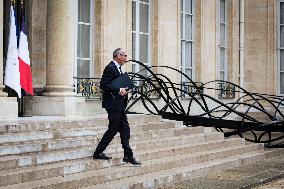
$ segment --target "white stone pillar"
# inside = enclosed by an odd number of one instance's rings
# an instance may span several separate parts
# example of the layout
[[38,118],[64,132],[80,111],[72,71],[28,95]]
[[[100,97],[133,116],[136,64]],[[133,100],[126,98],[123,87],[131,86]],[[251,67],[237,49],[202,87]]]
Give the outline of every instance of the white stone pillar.
[[0,46],[2,50],[0,50],[0,97],[6,97],[7,95],[7,94],[3,92],[4,85],[3,84],[3,62],[4,64],[3,59],[3,23],[4,25],[3,18],[3,0],[0,0]]
[[74,6],[74,1],[68,0],[48,0],[47,5],[47,37],[46,41],[47,51],[47,71],[46,90],[42,95],[49,96],[74,96],[75,94],[73,91],[73,67],[75,55],[75,27]]
[[46,37],[46,89],[42,94],[43,96],[26,97],[24,102],[25,102],[24,115],[63,116],[75,116],[84,115],[86,111],[85,97],[77,97],[75,92],[73,92],[73,67],[75,56],[75,15],[76,15],[75,11],[76,1],[68,0],[48,0],[47,3]]

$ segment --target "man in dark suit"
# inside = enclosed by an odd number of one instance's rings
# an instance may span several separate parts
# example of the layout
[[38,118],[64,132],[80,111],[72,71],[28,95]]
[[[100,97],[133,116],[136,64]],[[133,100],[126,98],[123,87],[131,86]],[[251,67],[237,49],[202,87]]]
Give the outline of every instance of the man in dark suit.
[[121,66],[125,64],[127,60],[127,53],[121,48],[117,48],[113,53],[113,60],[105,67],[100,84],[100,87],[103,91],[103,100],[102,105],[106,110],[108,114],[109,123],[108,130],[104,134],[95,151],[93,155],[93,159],[111,159],[111,157],[106,156],[103,152],[118,132],[120,133],[121,143],[124,150],[124,156],[123,161],[135,165],[142,165],[133,156],[132,150],[129,144],[130,134],[130,129],[125,111],[127,104],[127,88],[114,88],[111,84],[112,81],[119,77],[122,73]]

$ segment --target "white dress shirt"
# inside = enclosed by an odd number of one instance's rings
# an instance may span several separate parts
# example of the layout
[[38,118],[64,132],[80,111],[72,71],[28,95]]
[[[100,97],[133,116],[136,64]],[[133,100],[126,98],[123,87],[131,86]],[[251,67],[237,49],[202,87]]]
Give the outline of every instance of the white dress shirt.
[[121,65],[119,65],[114,59],[113,61],[115,64],[120,74],[122,74],[120,70]]

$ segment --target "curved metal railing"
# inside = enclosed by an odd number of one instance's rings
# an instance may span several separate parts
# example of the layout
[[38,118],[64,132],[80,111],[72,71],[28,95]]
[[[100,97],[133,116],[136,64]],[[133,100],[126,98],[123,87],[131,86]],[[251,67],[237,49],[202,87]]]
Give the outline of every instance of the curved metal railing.
[[[188,126],[199,126],[215,127],[218,131],[223,132],[226,137],[238,135],[247,139],[245,140],[261,143],[266,143],[267,146],[272,147],[283,145],[284,133],[284,116],[281,109],[284,105],[284,97],[272,95],[255,93],[250,92],[231,82],[220,80],[216,80],[205,83],[200,83],[192,81],[187,75],[176,69],[168,66],[156,66],[148,67],[141,62],[134,60],[129,60],[144,69],[137,73],[128,73],[133,80],[138,81],[140,87],[133,90],[132,94],[129,98],[130,102],[127,110],[130,110],[136,103],[141,102],[149,113],[153,114],[160,115],[164,118],[183,121]],[[171,81],[170,77],[164,74],[155,74],[152,69],[166,69],[170,76],[174,76],[179,75],[187,79],[188,83],[175,83]],[[164,106],[159,108],[153,98],[153,95],[159,98],[159,104]],[[214,98],[216,91],[219,92],[218,98]],[[193,110],[199,109],[199,112]]]

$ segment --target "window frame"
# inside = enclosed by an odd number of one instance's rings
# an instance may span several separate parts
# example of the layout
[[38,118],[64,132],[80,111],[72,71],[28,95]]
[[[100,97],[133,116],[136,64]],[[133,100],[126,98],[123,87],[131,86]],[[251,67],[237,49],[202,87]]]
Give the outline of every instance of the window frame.
[[[284,95],[284,92],[282,94],[281,91],[281,82],[280,77],[281,79],[281,73],[284,73],[284,69],[282,72],[280,68],[281,66],[281,57],[280,59],[281,54],[281,50],[283,50],[284,52],[284,45],[282,48],[280,43],[281,35],[281,29],[280,31],[281,26],[284,26],[284,22],[283,24],[280,23],[280,19],[281,13],[280,4],[283,3],[284,5],[284,0],[278,0],[277,5],[277,75],[277,86],[278,90],[277,91],[278,95]],[[284,89],[282,90],[284,91]],[[284,39],[284,36],[283,37]],[[284,62],[283,63],[284,65]],[[284,84],[283,85],[284,87]]]
[[[94,9],[94,1],[92,0],[90,0],[90,8],[89,6],[90,12],[90,21],[89,23],[85,22],[79,22],[79,1],[81,0],[74,0],[75,8],[75,50],[75,54],[74,71],[74,77],[78,77],[78,61],[81,60],[85,61],[88,60],[89,62],[89,78],[95,77],[94,76],[94,74],[95,72],[93,64],[94,64],[93,51],[93,43],[94,45],[93,39],[94,25],[93,21]],[[90,35],[89,46],[90,44],[89,53],[89,57],[78,57],[78,31],[79,25],[83,25],[90,26]]]
[[[218,61],[217,68],[218,72],[217,77],[219,80],[223,80],[221,77],[221,72],[225,73],[224,74],[224,80],[227,81],[228,79],[228,48],[227,33],[228,21],[227,23],[228,15],[228,4],[227,0],[223,0],[224,1],[225,5],[224,6],[225,10],[224,17],[225,15],[224,22],[221,21],[221,0],[219,0],[218,20],[218,37],[219,35],[218,42]],[[223,24],[225,29],[224,31],[224,46],[221,46],[221,39],[223,36],[221,36],[221,25]],[[224,69],[221,69],[221,49],[224,49]]]
[[[191,13],[186,13],[185,8],[185,0],[180,0],[180,4],[184,8],[183,11],[180,5],[180,19],[181,21],[182,19],[182,23],[180,22],[181,25],[180,30],[180,49],[181,47],[180,55],[181,59],[180,64],[180,70],[184,73],[186,74],[186,69],[192,70],[191,71],[191,77],[190,77],[194,82],[195,78],[195,66],[196,68],[195,61],[195,36],[195,0],[190,0],[191,2]],[[185,65],[186,59],[185,53],[183,54],[182,55],[183,49],[183,44],[187,43],[185,42],[189,42],[191,45],[191,67]],[[188,15],[190,16],[192,21],[191,24],[191,39],[186,39],[185,35],[186,25],[185,26],[186,21],[185,19],[186,15]],[[181,76],[181,79],[182,83],[186,81],[185,80],[184,76]]]
[[[151,56],[152,58],[151,49],[151,37],[152,39],[151,30],[151,16],[152,4],[151,0],[147,3],[148,2],[143,2],[143,0],[132,0],[131,3],[132,3],[131,6],[133,10],[133,2],[135,2],[135,8],[136,12],[135,17],[135,24],[136,22],[135,30],[133,30],[133,11],[132,14],[132,27],[131,31],[132,37],[132,51],[133,51],[134,47],[135,49],[135,52],[132,52],[132,57],[135,60],[140,60],[139,55],[140,57],[140,49],[139,51],[140,44],[139,39],[140,41],[140,34],[147,35],[148,37],[148,51],[147,49],[148,57],[148,62],[143,62],[145,65],[150,66],[151,66]],[[144,4],[148,5],[148,33],[144,33],[140,31],[140,20],[139,16],[140,12],[140,7],[139,9],[140,4]],[[139,69],[139,65],[134,63],[132,63],[132,72],[136,72],[140,71]],[[135,34],[135,47],[133,46],[134,45],[133,40],[133,34]]]

